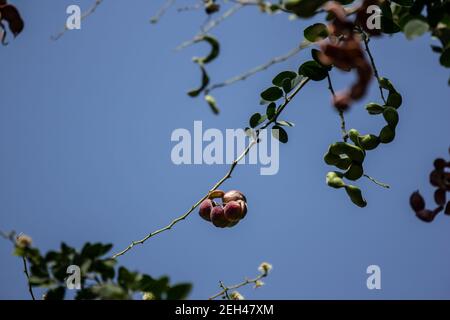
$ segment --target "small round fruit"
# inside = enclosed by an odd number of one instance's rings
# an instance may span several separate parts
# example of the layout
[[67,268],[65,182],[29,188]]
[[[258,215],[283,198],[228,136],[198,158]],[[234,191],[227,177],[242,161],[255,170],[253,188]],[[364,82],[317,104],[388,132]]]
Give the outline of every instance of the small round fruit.
[[229,222],[230,223],[226,226],[229,228],[233,227],[239,223],[239,220],[235,220],[237,221]]
[[224,210],[223,210],[222,206],[215,206],[212,210],[210,216],[210,218],[214,226],[221,228],[224,228],[228,226],[230,222],[230,221],[225,218]]
[[230,201],[225,205],[224,210],[224,214],[227,220],[232,221],[237,221],[243,218],[243,208],[242,204],[237,201]]
[[213,208],[213,204],[211,200],[209,199],[205,199],[200,205],[199,210],[199,214],[203,219],[207,221],[211,221],[210,216],[211,212]]
[[231,201],[234,201],[241,200],[246,202],[247,201],[245,196],[240,191],[236,190],[232,190],[227,192],[226,192],[223,197],[223,203],[226,204]]

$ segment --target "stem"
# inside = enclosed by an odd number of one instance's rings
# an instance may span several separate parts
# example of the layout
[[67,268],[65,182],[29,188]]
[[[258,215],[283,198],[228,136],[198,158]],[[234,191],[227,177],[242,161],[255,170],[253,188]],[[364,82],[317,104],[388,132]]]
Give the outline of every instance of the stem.
[[[341,125],[342,139],[343,137],[344,142],[347,142],[348,138],[348,136],[346,128],[346,124],[343,111],[339,109],[338,111],[340,119]],[[328,83],[328,88],[330,91],[333,97],[335,97],[335,91],[332,84],[330,73],[328,71],[327,75]]]
[[26,259],[27,258],[23,257],[22,256],[24,268],[24,272],[26,276],[28,285],[28,289],[30,294],[32,298],[32,300],[36,300],[34,295],[30,281],[30,277],[29,275],[28,268],[27,264]]
[[214,84],[205,89],[205,93],[207,94],[211,91],[220,88],[234,84],[236,82],[245,80],[259,72],[266,70],[272,66],[279,63],[283,62],[287,60],[295,55],[303,49],[311,45],[310,43],[304,42],[298,46],[291,50],[287,53],[283,55],[275,57],[271,59],[267,62],[254,68],[247,71],[239,75],[233,77],[222,82]]
[[376,184],[384,188],[385,188],[389,189],[390,187],[389,185],[378,181],[370,176],[366,174],[364,174],[364,177],[368,178],[370,180]]
[[177,0],[166,0],[164,4],[162,6],[157,12],[150,20],[151,21],[149,22],[154,24],[158,22],[167,11],[175,2]]
[[[31,296],[32,300],[35,300],[35,298],[30,281],[30,278],[27,265],[26,258],[24,257],[22,257],[24,269],[24,273],[26,276],[28,285],[28,289]],[[0,231],[0,236],[5,239],[9,241],[15,246],[16,246],[16,233],[13,231],[7,233],[1,230]]]
[[231,286],[228,287],[224,285],[222,281],[220,281],[220,286],[222,290],[216,294],[208,298],[208,300],[212,300],[218,297],[223,296],[224,296],[228,299],[230,299],[228,293],[228,291],[237,289],[241,287],[245,286],[249,284],[255,283],[263,278],[267,276],[267,273],[263,273],[252,279],[246,279],[242,282],[238,284]]
[[191,39],[186,41],[182,43],[178,46],[177,45],[176,50],[181,50],[193,44],[203,35],[219,25],[222,22],[234,14],[246,5],[247,4],[238,3],[226,11],[223,15],[216,19],[211,21],[204,27],[202,31]]
[[374,71],[374,75],[377,80],[380,92],[381,97],[386,105],[387,102],[384,95],[383,90],[380,84],[380,77],[374,60],[373,56],[369,47],[369,43],[370,39],[367,34],[360,30],[362,35],[362,39],[363,39],[365,45],[365,49],[368,54],[372,67]]
[[248,146],[244,150],[232,163],[227,173],[210,189],[208,193],[199,200],[188,210],[182,215],[174,220],[166,226],[162,228],[150,233],[146,236],[140,240],[133,241],[130,245],[123,250],[113,255],[111,259],[115,259],[118,257],[123,255],[133,248],[136,245],[145,243],[149,239],[163,232],[171,229],[174,225],[188,217],[203,201],[207,199],[210,193],[218,189],[224,182],[230,178],[236,166],[248,153],[252,147],[258,143],[259,131],[268,127],[272,123],[276,121],[278,117],[301,89],[307,84],[310,79],[305,77],[299,84],[293,92],[288,96],[283,104],[279,109],[273,119],[267,122],[263,127],[258,130],[257,134],[256,139],[252,140]]

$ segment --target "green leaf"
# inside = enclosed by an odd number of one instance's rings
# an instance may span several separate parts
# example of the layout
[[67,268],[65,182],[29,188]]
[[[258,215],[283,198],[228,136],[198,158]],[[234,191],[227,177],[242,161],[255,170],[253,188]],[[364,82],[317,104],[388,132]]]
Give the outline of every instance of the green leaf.
[[298,74],[292,71],[283,71],[273,78],[272,82],[275,86],[282,87],[283,83],[284,80],[287,79],[292,80],[296,78]]
[[406,24],[403,29],[405,35],[408,40],[411,40],[424,34],[429,30],[429,26],[428,23],[422,20],[418,19],[413,19],[406,23]]
[[283,82],[282,86],[283,90],[286,94],[290,92],[292,89],[292,80],[290,79],[284,79]]
[[401,106],[402,102],[402,97],[398,92],[394,91],[390,91],[387,100],[387,105],[395,108],[399,108]]
[[201,84],[199,88],[190,90],[187,94],[192,97],[197,97],[208,85],[210,81],[210,79],[206,71],[206,70],[202,64],[199,64],[199,65],[201,72]]
[[384,107],[378,104],[374,103],[370,103],[366,105],[366,110],[367,110],[369,114],[374,115],[380,114],[384,111]]
[[206,57],[196,58],[194,58],[194,61],[201,64],[206,64],[216,59],[220,52],[220,45],[217,39],[209,35],[205,35],[195,41],[196,42],[206,41],[211,47],[211,51],[209,53]]
[[346,188],[345,189],[350,198],[353,203],[360,207],[365,207],[367,204],[366,200],[363,198],[361,190],[357,187],[352,185],[348,185],[344,187]]
[[274,117],[276,113],[276,104],[272,102],[272,103],[269,104],[267,108],[266,113],[267,119],[271,120]]
[[175,285],[168,290],[167,295],[167,300],[179,300],[186,299],[192,288],[192,285],[188,283],[183,283]]
[[379,80],[379,85],[384,89],[391,91],[396,91],[393,85],[390,81],[389,79],[382,77]]
[[285,8],[290,11],[294,12],[297,16],[307,18],[305,17],[310,17],[314,16],[316,12],[327,0],[289,0],[285,1]]
[[278,87],[270,87],[261,93],[261,97],[263,100],[271,102],[272,101],[276,101],[282,97],[283,95],[283,91]]
[[329,33],[328,34],[328,29],[326,25],[322,23],[316,23],[304,29],[304,36],[308,41],[313,42],[319,41],[324,39],[328,37]]
[[217,103],[214,97],[210,95],[206,95],[205,98],[205,100],[208,104],[211,109],[211,111],[215,114],[219,114],[220,110],[217,105]]
[[299,74],[300,74],[311,79],[312,80],[316,81],[320,81],[326,78],[328,73],[326,69],[323,68],[320,64],[315,61],[311,60],[304,63],[300,66],[299,70]]
[[61,286],[47,291],[47,292],[45,296],[45,300],[63,300],[65,295],[65,288]]
[[252,115],[249,121],[250,127],[253,128],[257,127],[260,124],[265,121],[267,117],[266,115],[261,115],[260,113],[256,113]]
[[276,124],[282,126],[294,127],[296,125],[293,123],[288,121],[280,120],[281,121],[276,121]]
[[272,131],[271,131],[274,138],[275,138],[281,142],[283,143],[287,143],[288,141],[288,136],[287,132],[280,126],[276,125],[272,127]]
[[329,71],[333,68],[332,67],[331,65],[324,65],[320,60],[318,54],[319,56],[320,51],[316,49],[312,49],[311,51],[311,55],[314,61],[315,61],[324,68],[328,71]]
[[447,47],[441,55],[440,58],[440,64],[447,68],[450,68],[450,47]]
[[81,251],[81,256],[93,259],[100,257],[109,252],[113,245],[112,244],[108,244],[104,245],[102,243],[98,243],[92,244],[88,242],[87,242]]

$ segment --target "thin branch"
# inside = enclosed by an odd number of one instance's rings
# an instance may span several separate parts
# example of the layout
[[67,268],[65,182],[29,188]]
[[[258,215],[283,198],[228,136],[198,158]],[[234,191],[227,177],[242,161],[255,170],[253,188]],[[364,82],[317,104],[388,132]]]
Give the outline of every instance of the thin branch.
[[365,46],[365,49],[369,57],[374,73],[374,75],[377,80],[380,92],[381,97],[386,105],[387,102],[384,95],[383,90],[380,83],[380,78],[374,59],[370,49],[369,44],[370,39],[368,35],[361,30],[362,38],[364,42]]
[[294,56],[298,53],[303,49],[308,47],[311,43],[305,41],[295,48],[291,50],[287,53],[283,55],[275,57],[271,59],[265,63],[243,73],[239,75],[233,77],[220,83],[213,84],[204,90],[207,95],[210,91],[220,88],[231,85],[239,81],[243,81],[259,72],[266,70],[272,66],[279,63],[283,62]]
[[222,22],[234,14],[246,5],[247,4],[238,3],[226,11],[223,15],[218,18],[214,20],[211,20],[203,29],[203,30],[191,39],[184,42],[178,46],[177,45],[176,50],[181,50],[195,43],[205,34],[209,32],[214,28],[216,27]]
[[[346,124],[344,116],[343,110],[339,109],[338,112],[340,117],[341,125],[342,139],[343,137],[344,142],[347,142],[348,138],[348,134],[346,128]],[[328,88],[332,94],[333,98],[335,97],[335,91],[333,87],[330,74],[329,75],[329,71],[327,75],[328,83]]]
[[[104,0],[95,0],[94,4],[91,7],[91,8],[86,11],[82,14],[80,19],[82,21],[89,16],[95,12],[97,8],[103,1]],[[58,40],[60,38],[69,30],[67,27],[67,25],[65,25],[63,30],[61,30],[58,34],[51,36],[51,39],[54,41]]]
[[374,183],[384,188],[390,189],[389,188],[391,187],[389,185],[378,181],[370,176],[366,174],[364,174],[364,177],[368,178],[370,180]]
[[[248,146],[244,150],[232,163],[227,173],[217,182],[213,186],[206,195],[205,195],[192,206],[182,215],[174,220],[166,226],[162,228],[150,233],[140,240],[133,241],[130,245],[123,250],[113,255],[111,259],[115,259],[123,255],[133,248],[134,246],[145,243],[149,239],[165,231],[169,230],[179,222],[187,218],[203,201],[207,199],[210,193],[218,189],[226,180],[230,179],[233,172],[236,166],[248,153],[252,147],[258,143],[259,130],[256,139],[252,140]],[[280,107],[277,112],[273,119],[267,122],[260,130],[267,128],[271,123],[275,122],[284,109],[296,95],[308,82],[310,78],[304,78],[298,85],[294,91],[290,95]]]
[[162,6],[152,18],[150,19],[150,23],[154,24],[158,22],[171,6],[173,6],[176,0],[166,0]]
[[[25,257],[22,257],[24,269],[24,273],[27,279],[28,289],[31,296],[32,300],[35,300],[35,298],[30,281],[30,276],[28,270],[27,262]],[[7,233],[1,230],[0,231],[0,236],[5,239],[9,241],[15,246],[17,245],[16,241],[19,236],[16,236],[16,232],[14,231]]]
[[24,268],[24,273],[26,276],[28,285],[28,289],[30,294],[32,298],[32,300],[36,300],[33,292],[30,280],[30,276],[28,271],[27,262],[25,257],[22,257]]
[[220,281],[220,286],[222,290],[216,294],[208,298],[208,300],[212,300],[216,298],[221,296],[225,296],[228,300],[230,299],[229,294],[228,292],[231,290],[235,290],[241,287],[245,286],[249,284],[255,284],[262,279],[262,278],[267,277],[268,273],[262,273],[256,277],[252,279],[246,279],[242,282],[238,284],[234,285],[228,287],[224,285],[222,281]]

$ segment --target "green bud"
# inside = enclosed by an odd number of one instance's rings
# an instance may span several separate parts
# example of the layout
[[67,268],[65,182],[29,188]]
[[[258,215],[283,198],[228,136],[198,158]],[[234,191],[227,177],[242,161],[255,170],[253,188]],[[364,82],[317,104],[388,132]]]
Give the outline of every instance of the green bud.
[[348,135],[351,140],[356,144],[358,145],[359,143],[359,136],[360,136],[359,132],[355,129],[352,129],[348,131]]
[[350,180],[356,180],[360,178],[363,174],[363,170],[362,166],[356,163],[353,163],[345,174],[345,177]]
[[205,98],[205,100],[208,104],[214,114],[219,114],[220,111],[217,105],[217,103],[214,97],[210,95],[207,95],[203,98]]
[[326,182],[328,186],[335,188],[340,188],[345,187],[345,183],[344,182],[341,178],[337,172],[329,172],[326,177]]
[[384,127],[380,132],[379,138],[381,143],[389,143],[393,141],[395,137],[395,129],[392,128],[388,125]]
[[388,90],[392,92],[392,91],[396,91],[394,87],[390,81],[389,79],[383,77],[379,79],[379,85],[384,89]]
[[365,207],[367,204],[366,200],[363,198],[361,190],[357,187],[352,185],[348,185],[344,187],[346,188],[345,189],[350,198],[353,203],[360,207]]
[[360,144],[361,147],[365,150],[372,150],[376,148],[379,145],[380,141],[378,137],[372,134],[366,134],[368,135],[361,136],[359,140]]
[[366,105],[366,110],[367,110],[369,114],[374,115],[383,113],[384,109],[384,107],[378,104],[374,103],[370,103]]
[[383,115],[383,116],[387,123],[393,128],[394,128],[397,126],[399,119],[398,113],[397,112],[395,108],[391,107],[388,107],[384,110]]

